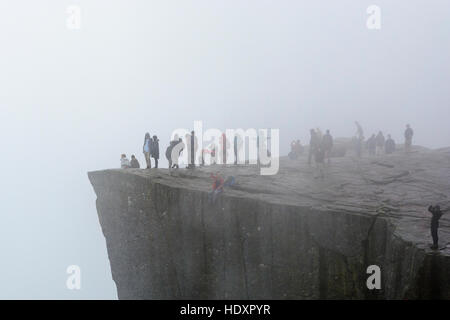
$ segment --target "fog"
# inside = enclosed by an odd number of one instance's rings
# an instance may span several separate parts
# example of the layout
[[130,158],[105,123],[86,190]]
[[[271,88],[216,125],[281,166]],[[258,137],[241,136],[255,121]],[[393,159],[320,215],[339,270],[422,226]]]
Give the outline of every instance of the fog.
[[[1,39],[0,62],[0,91],[2,150],[0,249],[2,253],[0,268],[0,298],[113,299],[117,296],[111,273],[104,239],[95,208],[96,197],[87,177],[87,171],[118,167],[121,153],[135,154],[143,166],[142,146],[145,131],[159,136],[162,157],[174,128],[192,128],[195,119],[203,121],[204,128],[280,128],[280,153],[285,156],[294,137],[307,142],[310,127],[329,129],[334,137],[351,137],[355,132],[354,120],[361,122],[367,135],[382,130],[401,143],[406,122],[415,130],[414,143],[432,148],[449,146],[450,6],[449,1],[309,1],[233,1],[189,0],[144,1],[130,0],[27,1],[17,0],[0,2]],[[79,264],[81,271],[81,290],[69,290],[66,286],[66,267]],[[73,3],[81,8],[81,30],[70,30],[66,24],[66,8]],[[368,30],[366,8],[373,3],[381,7],[381,30]]]

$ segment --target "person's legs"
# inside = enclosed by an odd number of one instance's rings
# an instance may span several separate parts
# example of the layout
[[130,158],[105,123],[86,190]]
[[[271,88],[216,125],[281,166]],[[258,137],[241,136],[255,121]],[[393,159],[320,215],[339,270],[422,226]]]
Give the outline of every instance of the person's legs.
[[433,248],[437,248],[438,246],[438,232],[437,228],[431,228],[431,233],[433,241]]
[[155,168],[158,168],[158,159],[155,158]]
[[144,152],[146,162],[147,166],[147,168],[151,168],[151,166],[150,153],[146,152]]

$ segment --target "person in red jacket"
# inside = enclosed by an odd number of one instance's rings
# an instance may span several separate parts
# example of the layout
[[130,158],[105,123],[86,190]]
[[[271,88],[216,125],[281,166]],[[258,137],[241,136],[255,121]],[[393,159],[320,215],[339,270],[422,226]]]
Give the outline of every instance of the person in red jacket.
[[210,202],[215,203],[215,201],[218,195],[219,194],[223,191],[224,181],[224,180],[220,175],[219,173],[213,174],[212,172],[210,176],[213,180],[212,191],[208,194]]

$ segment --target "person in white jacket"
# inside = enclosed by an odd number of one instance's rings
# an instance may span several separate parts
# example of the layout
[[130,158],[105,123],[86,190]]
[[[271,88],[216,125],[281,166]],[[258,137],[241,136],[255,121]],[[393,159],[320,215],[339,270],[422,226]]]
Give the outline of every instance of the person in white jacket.
[[130,166],[130,162],[124,153],[123,155],[122,153],[120,161],[121,163],[121,168],[124,169],[132,167]]

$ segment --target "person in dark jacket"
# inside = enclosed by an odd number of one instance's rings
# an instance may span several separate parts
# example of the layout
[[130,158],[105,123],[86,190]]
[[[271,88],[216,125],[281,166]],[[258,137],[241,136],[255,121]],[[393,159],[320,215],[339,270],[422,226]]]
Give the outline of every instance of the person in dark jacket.
[[409,152],[411,149],[412,144],[412,140],[414,133],[412,129],[408,123],[404,134],[405,138],[405,152]]
[[154,158],[155,164],[155,168],[158,168],[159,152],[159,140],[156,135],[154,135],[152,140],[150,153],[152,158]]
[[131,158],[130,164],[131,168],[140,168],[140,165],[138,161],[135,156],[136,155],[132,155]]
[[186,141],[188,145],[188,153],[189,157],[188,162],[189,162],[188,167],[191,168],[195,168],[195,156],[197,152],[198,146],[198,140],[196,136],[194,131],[191,131],[191,135],[187,135],[187,139]]
[[385,144],[385,153],[388,154],[393,154],[391,153],[395,152],[396,147],[395,142],[391,137],[392,136],[388,134]]
[[431,223],[431,234],[433,241],[432,249],[437,249],[438,247],[438,236],[439,220],[443,214],[441,210],[439,205],[434,206],[434,207],[430,205],[427,210],[432,214]]
[[385,146],[385,139],[383,134],[380,130],[376,137],[376,155],[381,155],[383,150]]
[[325,157],[326,160],[327,158],[327,162],[330,163],[331,152],[333,147],[333,138],[331,135],[329,130],[326,130],[326,134],[323,136],[321,145],[323,149]]

